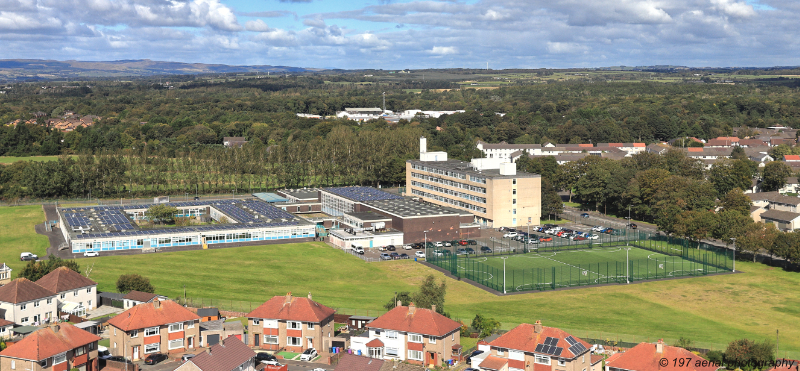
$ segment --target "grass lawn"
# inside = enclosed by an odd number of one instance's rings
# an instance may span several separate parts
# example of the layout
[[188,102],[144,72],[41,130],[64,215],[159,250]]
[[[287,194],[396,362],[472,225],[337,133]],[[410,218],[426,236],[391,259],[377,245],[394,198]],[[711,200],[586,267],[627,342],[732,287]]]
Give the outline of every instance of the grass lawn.
[[[496,296],[465,282],[447,278],[446,310],[455,318],[468,322],[478,313],[499,320],[506,329],[522,322],[543,321],[546,326],[560,327],[578,336],[604,339],[623,333],[625,341],[654,341],[661,337],[670,343],[682,336],[693,340],[698,346],[718,349],[734,339],[747,338],[757,340],[774,339],[776,329],[781,331],[781,356],[800,357],[800,292],[800,273],[788,272],[761,264],[739,261],[736,270],[744,273],[632,284],[617,284],[573,290],[537,292],[516,295]],[[300,243],[124,256],[105,256],[77,260],[82,267],[95,263],[91,278],[98,282],[100,290],[114,290],[116,280],[121,273],[138,273],[150,278],[158,293],[174,298],[182,295],[185,283],[187,296],[246,301],[258,305],[273,296],[290,292],[298,296],[306,296],[310,291],[316,301],[334,308],[381,311],[396,291],[415,291],[426,275],[433,274],[438,278],[445,278],[442,274],[412,260],[402,260],[368,263],[319,243]],[[40,207],[0,208],[0,243],[3,259],[18,273],[21,267],[18,257],[21,250],[43,255],[47,239],[34,233],[33,225],[44,219]]]
[[290,360],[296,357],[299,353],[297,353],[282,351],[284,352],[281,352],[277,353],[277,355],[282,357],[285,359]]
[[477,342],[481,339],[477,338],[461,337],[460,343],[462,346],[462,350],[463,354],[467,354],[465,352],[470,349],[476,346]]
[[103,339],[99,341],[98,340],[98,345],[103,346],[107,347],[106,348],[110,347],[110,339]]
[[58,156],[36,156],[24,157],[4,156],[0,156],[0,164],[11,164],[18,161],[35,161],[39,162],[48,161],[53,161],[58,160]]

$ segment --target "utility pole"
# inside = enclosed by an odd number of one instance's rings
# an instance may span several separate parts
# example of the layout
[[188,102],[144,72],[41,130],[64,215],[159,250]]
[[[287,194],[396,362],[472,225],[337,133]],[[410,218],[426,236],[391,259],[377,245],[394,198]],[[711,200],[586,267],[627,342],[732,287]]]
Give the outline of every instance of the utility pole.
[[503,293],[505,294],[507,293],[506,288],[506,261],[508,257],[501,257],[501,258],[503,261]]
[[732,272],[736,273],[735,272],[735,260],[736,242],[736,238],[731,238],[731,239],[733,242],[733,261]]
[[384,114],[386,110],[385,97],[385,92],[382,93],[383,97],[383,108]]
[[629,270],[630,266],[629,261],[629,254],[630,248],[627,248],[626,251],[626,284],[629,284],[629,276],[630,278]]

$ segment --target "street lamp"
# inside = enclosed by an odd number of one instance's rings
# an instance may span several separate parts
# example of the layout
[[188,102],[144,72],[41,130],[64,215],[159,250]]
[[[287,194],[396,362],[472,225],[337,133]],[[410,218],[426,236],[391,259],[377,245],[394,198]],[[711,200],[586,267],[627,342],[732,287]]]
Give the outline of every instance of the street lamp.
[[503,293],[506,294],[506,261],[508,257],[501,257],[501,258],[503,261]]
[[733,242],[733,268],[732,272],[736,273],[735,272],[735,254],[736,246],[735,241],[736,243],[736,238],[731,238],[731,239]]
[[630,278],[629,270],[630,266],[629,261],[629,254],[630,248],[627,248],[626,251],[626,284],[629,284],[629,276]]

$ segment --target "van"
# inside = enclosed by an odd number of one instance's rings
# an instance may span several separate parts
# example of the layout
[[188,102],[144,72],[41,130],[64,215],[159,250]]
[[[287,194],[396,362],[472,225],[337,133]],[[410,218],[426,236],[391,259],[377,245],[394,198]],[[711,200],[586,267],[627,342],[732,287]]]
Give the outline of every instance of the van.
[[358,254],[362,254],[362,256],[365,252],[363,248],[363,247],[354,244],[350,246],[354,252]]

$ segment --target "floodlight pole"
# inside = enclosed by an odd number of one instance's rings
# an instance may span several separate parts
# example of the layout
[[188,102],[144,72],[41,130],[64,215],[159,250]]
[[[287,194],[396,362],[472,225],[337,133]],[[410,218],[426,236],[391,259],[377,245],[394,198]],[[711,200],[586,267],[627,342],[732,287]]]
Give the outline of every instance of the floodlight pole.
[[732,272],[736,273],[735,272],[735,260],[736,242],[736,238],[731,238],[731,239],[733,242],[733,267]]
[[501,257],[501,258],[503,261],[503,293],[505,294],[507,293],[506,288],[506,261],[508,257]]
[[626,251],[626,284],[629,284],[629,270],[630,266],[629,261],[629,254],[630,248],[627,248]]

